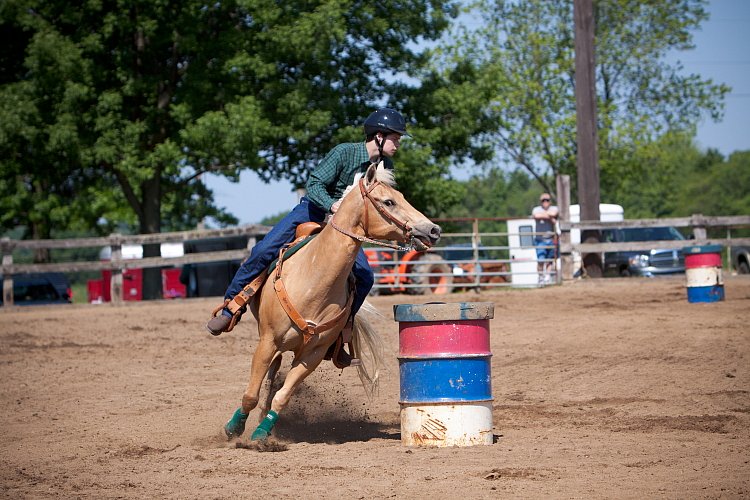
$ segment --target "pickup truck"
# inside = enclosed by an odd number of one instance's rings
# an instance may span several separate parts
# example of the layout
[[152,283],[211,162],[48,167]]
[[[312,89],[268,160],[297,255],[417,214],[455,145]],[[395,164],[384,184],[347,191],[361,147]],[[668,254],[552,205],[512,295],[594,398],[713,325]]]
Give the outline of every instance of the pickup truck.
[[[651,277],[685,272],[684,257],[680,249],[645,249],[635,251],[606,252],[603,259],[604,271],[605,275],[628,276],[640,276]],[[603,231],[603,242],[628,242],[678,240],[685,240],[684,236],[674,227],[650,227],[646,228],[626,228]]]

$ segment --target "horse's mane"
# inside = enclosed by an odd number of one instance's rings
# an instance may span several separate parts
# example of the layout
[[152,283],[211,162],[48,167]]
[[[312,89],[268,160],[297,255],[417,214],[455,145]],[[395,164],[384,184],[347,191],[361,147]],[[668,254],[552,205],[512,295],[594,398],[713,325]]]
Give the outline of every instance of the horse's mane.
[[[395,177],[392,169],[385,168],[383,160],[381,160],[376,169],[376,179],[380,182],[392,188],[396,187]],[[350,191],[358,184],[361,174],[356,174],[353,184],[348,185],[341,197],[341,199],[345,198]]]
[[386,169],[382,160],[381,160],[376,170],[376,179],[380,182],[389,186],[390,187],[395,188],[396,184],[394,174],[392,169]]

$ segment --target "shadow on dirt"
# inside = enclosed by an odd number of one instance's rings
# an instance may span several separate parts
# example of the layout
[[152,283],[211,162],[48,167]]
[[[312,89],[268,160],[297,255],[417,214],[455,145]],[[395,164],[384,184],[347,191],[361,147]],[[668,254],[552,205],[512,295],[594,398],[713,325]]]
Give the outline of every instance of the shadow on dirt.
[[314,421],[307,422],[303,419],[291,418],[287,421],[278,424],[275,430],[275,434],[278,439],[286,441],[314,443],[339,444],[350,442],[367,441],[374,439],[387,439],[400,440],[400,431],[389,424],[367,421],[332,418],[319,418]]
[[[280,441],[297,443],[301,442],[312,443],[338,444],[376,439],[387,439],[400,440],[400,425],[397,414],[378,418],[377,422],[371,417],[369,406],[373,403],[356,390],[347,382],[343,382],[338,373],[325,373],[316,380],[318,384],[311,384],[309,378],[299,386],[289,405],[281,414],[272,434]],[[275,380],[273,394],[282,384],[288,370],[289,360],[285,359],[278,376]],[[264,399],[267,389],[261,391],[261,402]]]

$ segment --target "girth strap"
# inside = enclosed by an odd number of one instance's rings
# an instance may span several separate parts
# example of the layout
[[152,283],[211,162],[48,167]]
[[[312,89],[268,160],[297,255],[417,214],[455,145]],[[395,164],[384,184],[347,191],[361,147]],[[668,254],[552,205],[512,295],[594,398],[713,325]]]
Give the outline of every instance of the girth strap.
[[276,275],[273,281],[277,297],[284,310],[295,325],[303,333],[303,346],[307,344],[313,336],[328,330],[343,318],[350,312],[354,297],[354,284],[352,280],[349,280],[349,286],[347,302],[344,308],[332,318],[326,322],[317,324],[309,320],[305,320],[293,305],[284,285],[281,276],[281,267],[284,259],[279,258],[277,265]]

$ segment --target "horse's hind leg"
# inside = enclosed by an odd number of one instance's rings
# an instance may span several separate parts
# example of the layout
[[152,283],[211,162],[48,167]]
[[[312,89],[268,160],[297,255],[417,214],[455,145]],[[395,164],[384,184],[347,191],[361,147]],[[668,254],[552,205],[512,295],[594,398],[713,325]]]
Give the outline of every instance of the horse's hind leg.
[[303,357],[295,360],[291,368],[287,374],[283,386],[276,393],[273,398],[271,404],[271,409],[253,433],[251,437],[252,440],[261,440],[268,437],[278,417],[278,415],[287,405],[293,394],[301,382],[311,373],[315,370],[322,360],[328,346],[324,348],[318,348],[314,351]]
[[262,391],[261,393],[263,396],[260,403],[261,407],[260,406],[261,411],[259,417],[259,423],[263,419],[271,408],[271,401],[273,397],[278,389],[278,384],[276,379],[281,365],[282,359],[281,353],[277,353],[272,361],[265,379]]
[[264,378],[274,357],[278,352],[272,337],[262,337],[254,353],[251,365],[250,378],[246,389],[242,399],[242,406],[236,410],[232,418],[227,423],[224,428],[226,434],[228,438],[240,436],[244,431],[246,421],[249,414],[258,404],[260,389]]

